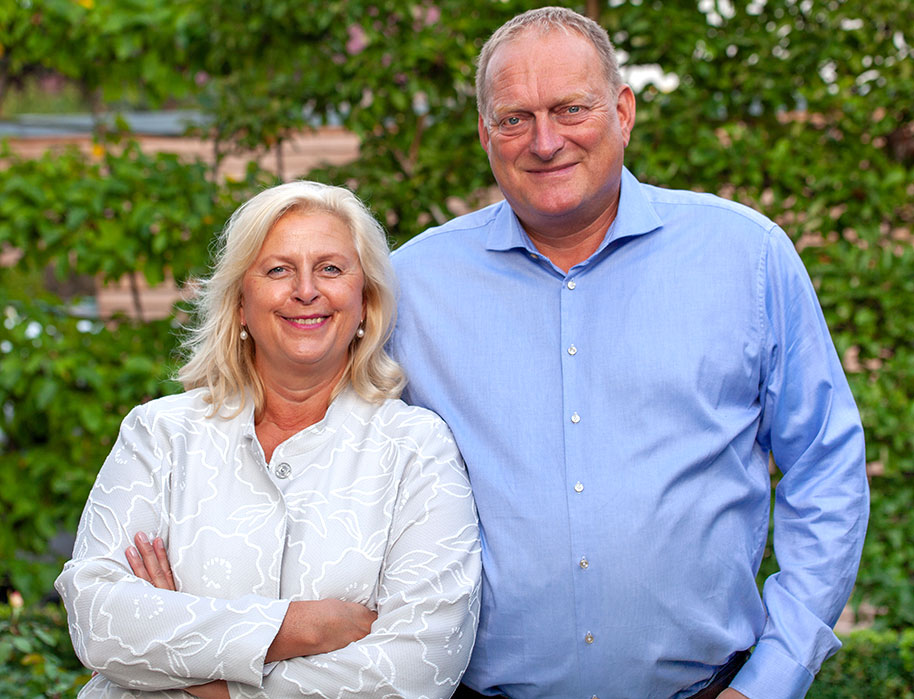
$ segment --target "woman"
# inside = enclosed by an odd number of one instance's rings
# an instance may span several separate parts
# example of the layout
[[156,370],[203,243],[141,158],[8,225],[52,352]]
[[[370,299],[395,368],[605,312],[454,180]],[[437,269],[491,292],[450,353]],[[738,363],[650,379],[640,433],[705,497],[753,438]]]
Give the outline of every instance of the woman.
[[[73,554],[55,584],[67,607],[71,637],[81,662],[97,672],[80,697],[236,697],[451,696],[468,661],[477,621],[480,566],[477,524],[465,470],[448,428],[434,414],[396,400],[404,382],[401,370],[383,351],[395,318],[394,284],[384,232],[356,197],[345,189],[297,181],[264,191],[236,210],[223,233],[213,275],[202,283],[197,301],[199,322],[188,341],[189,360],[178,374],[187,392],[155,400],[131,410],[88,498]],[[142,565],[152,540],[173,571],[174,582],[153,587]],[[125,554],[135,533],[140,552],[129,550],[134,576]]]

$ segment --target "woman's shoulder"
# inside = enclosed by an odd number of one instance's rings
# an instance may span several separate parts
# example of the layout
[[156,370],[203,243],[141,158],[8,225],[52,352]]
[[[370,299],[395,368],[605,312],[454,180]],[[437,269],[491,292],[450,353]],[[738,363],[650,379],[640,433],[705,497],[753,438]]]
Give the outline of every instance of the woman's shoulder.
[[408,434],[414,437],[422,437],[442,436],[453,441],[453,437],[448,427],[442,418],[434,412],[425,408],[408,404],[398,398],[394,399],[386,399],[379,403],[372,403],[360,398],[362,415],[384,431]]
[[132,420],[140,420],[147,423],[160,422],[184,424],[187,420],[194,420],[209,419],[217,422],[226,420],[231,416],[239,414],[237,401],[224,405],[217,415],[213,415],[213,406],[209,398],[209,390],[204,388],[196,388],[191,390],[155,398],[137,406],[126,416],[124,422],[128,423]]

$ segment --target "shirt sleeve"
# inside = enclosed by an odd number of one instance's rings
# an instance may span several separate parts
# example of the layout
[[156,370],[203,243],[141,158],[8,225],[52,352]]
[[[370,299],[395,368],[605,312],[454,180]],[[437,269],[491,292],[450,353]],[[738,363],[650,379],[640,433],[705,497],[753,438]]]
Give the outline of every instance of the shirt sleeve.
[[858,413],[809,277],[789,238],[777,227],[770,234],[763,278],[764,290],[763,326],[767,327],[767,357],[763,367],[761,394],[763,415],[758,438],[761,447],[770,450],[782,476],[775,490],[774,519],[774,548],[780,570],[766,580],[762,596],[769,616],[752,656],[730,686],[753,699],[804,697],[823,661],[841,646],[832,629],[852,590],[862,549],[869,509],[863,433]]
[[346,697],[451,697],[469,661],[478,621],[481,562],[477,519],[465,467],[448,429],[440,421],[431,434],[404,447],[415,451],[400,483],[392,530],[384,560],[378,594],[378,617],[368,636],[337,651],[278,662],[270,670],[259,689],[245,684],[229,683],[231,697],[253,698],[308,696],[335,699]]
[[55,585],[67,609],[70,633],[76,654],[84,665],[120,686],[149,691],[184,687],[218,678],[260,686],[265,655],[285,616],[289,602],[251,594],[232,600],[198,596],[157,589],[132,574],[124,553],[137,531],[159,534],[166,532],[170,450],[154,436],[149,412],[142,406],[133,410],[123,421],[117,441],[99,473],[82,514],[72,559],[66,564]]

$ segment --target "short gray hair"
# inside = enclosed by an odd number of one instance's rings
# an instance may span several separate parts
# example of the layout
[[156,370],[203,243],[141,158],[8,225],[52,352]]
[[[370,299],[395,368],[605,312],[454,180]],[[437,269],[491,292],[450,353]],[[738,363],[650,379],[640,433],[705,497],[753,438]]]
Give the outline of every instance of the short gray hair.
[[614,48],[605,29],[591,19],[565,7],[543,7],[525,12],[516,16],[497,29],[485,43],[477,59],[476,84],[477,110],[486,122],[490,121],[490,98],[488,80],[488,66],[495,51],[502,45],[511,41],[526,31],[538,31],[541,35],[553,31],[575,32],[591,42],[598,54],[603,70],[613,94],[617,93],[622,84],[622,81]]
[[198,293],[194,300],[196,321],[182,345],[188,360],[176,375],[187,389],[206,387],[216,413],[231,399],[247,391],[253,397],[258,415],[264,407],[263,385],[254,367],[254,344],[252,338],[241,342],[239,313],[244,275],[256,258],[270,230],[281,217],[290,211],[328,213],[340,219],[350,231],[363,273],[365,306],[364,337],[354,339],[349,350],[349,360],[344,374],[334,391],[333,396],[349,384],[365,399],[373,402],[398,397],[406,381],[401,368],[384,350],[396,320],[396,280],[390,260],[386,234],[364,204],[349,189],[307,181],[296,181],[264,190],[240,206],[232,215],[218,239],[213,272],[208,278],[197,281]]

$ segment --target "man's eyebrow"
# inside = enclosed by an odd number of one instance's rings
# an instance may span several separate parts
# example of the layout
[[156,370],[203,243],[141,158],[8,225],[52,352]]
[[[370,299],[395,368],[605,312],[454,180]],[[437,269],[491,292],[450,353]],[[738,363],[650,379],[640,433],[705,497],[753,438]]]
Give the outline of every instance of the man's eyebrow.
[[[576,91],[559,97],[551,102],[546,109],[548,110],[565,105],[582,102],[593,102],[598,100],[598,95],[589,91]],[[531,109],[516,102],[507,102],[503,103],[493,103],[491,111],[493,115],[519,112],[530,113]]]

